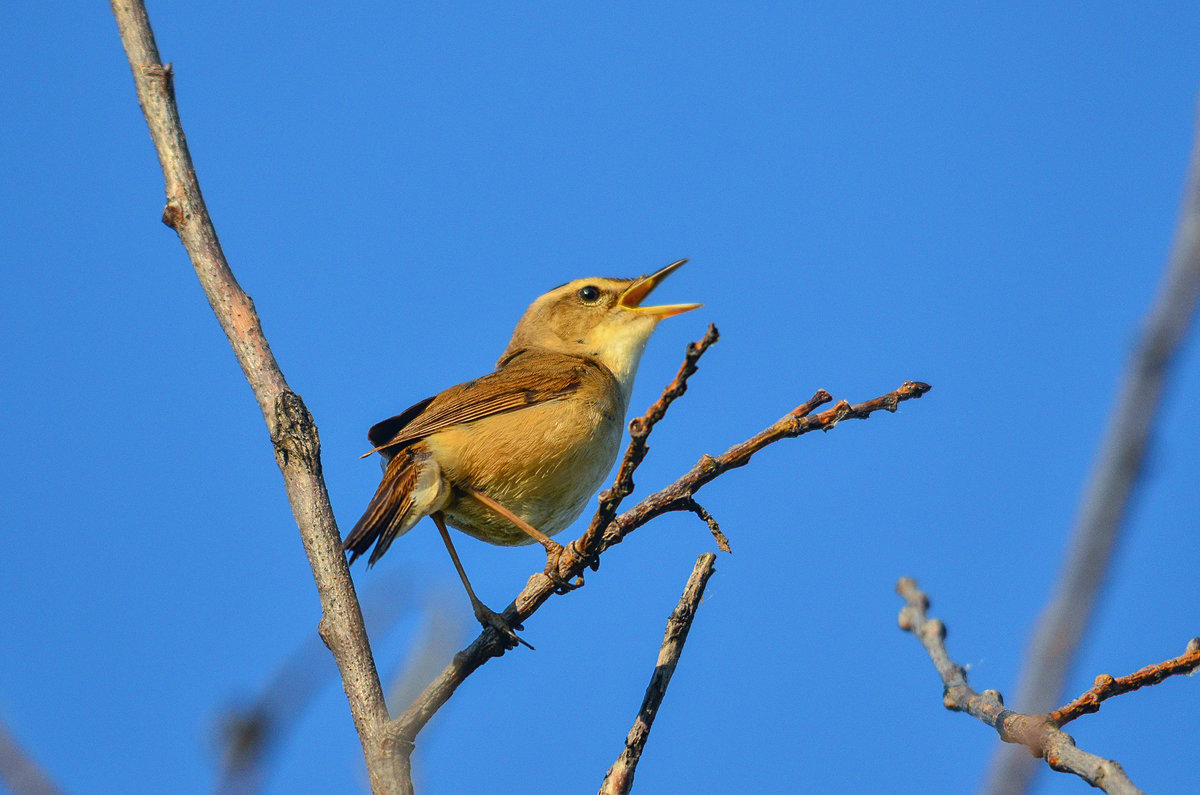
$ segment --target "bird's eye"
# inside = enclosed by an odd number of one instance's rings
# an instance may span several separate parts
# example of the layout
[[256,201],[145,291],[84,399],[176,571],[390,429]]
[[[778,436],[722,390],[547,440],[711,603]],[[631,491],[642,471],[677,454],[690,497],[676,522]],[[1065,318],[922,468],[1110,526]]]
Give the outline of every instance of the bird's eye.
[[584,303],[591,304],[595,303],[600,297],[600,289],[593,285],[586,285],[578,290],[577,294]]

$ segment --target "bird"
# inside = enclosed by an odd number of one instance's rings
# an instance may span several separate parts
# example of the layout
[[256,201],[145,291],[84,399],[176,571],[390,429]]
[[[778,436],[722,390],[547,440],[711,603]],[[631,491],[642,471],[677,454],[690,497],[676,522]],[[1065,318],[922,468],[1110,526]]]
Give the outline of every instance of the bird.
[[434,522],[463,584],[478,622],[499,632],[508,647],[526,643],[505,620],[476,597],[446,525],[486,542],[507,547],[541,542],[547,553],[547,573],[554,577],[564,548],[550,538],[576,520],[616,461],[638,364],[659,321],[700,307],[697,303],[645,306],[641,303],[664,279],[688,261],[682,258],[651,274],[635,278],[587,278],[570,281],[537,298],[522,315],[493,372],[449,388],[368,429],[372,449],[363,455],[381,454],[385,473],[363,514],[342,543],[352,562],[370,549],[368,567],[374,565],[395,540],[428,515]]

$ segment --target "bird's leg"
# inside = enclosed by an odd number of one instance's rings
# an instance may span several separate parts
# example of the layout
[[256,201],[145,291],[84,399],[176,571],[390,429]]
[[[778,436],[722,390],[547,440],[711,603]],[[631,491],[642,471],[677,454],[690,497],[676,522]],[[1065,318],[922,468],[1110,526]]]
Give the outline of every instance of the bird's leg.
[[564,559],[564,553],[581,560],[582,559],[573,548],[564,546],[556,542],[544,533],[530,524],[500,503],[483,493],[467,486],[465,492],[511,522],[543,546],[547,554],[546,575],[556,586],[559,592],[564,593],[584,584],[581,575],[574,584],[566,580],[563,573],[572,563]]
[[446,527],[444,517],[440,510],[430,515],[436,525],[470,599],[475,616],[484,628],[491,627],[499,633],[508,648],[514,648],[519,642],[532,650],[532,646],[519,637],[514,630],[524,629],[520,624],[511,625],[499,614],[491,610],[478,599],[469,581]]

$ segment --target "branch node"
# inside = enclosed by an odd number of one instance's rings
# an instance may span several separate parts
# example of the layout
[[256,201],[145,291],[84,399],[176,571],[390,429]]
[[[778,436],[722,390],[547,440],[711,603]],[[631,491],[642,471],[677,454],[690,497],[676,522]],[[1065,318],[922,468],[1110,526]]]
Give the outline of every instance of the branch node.
[[168,62],[164,64],[154,63],[141,64],[139,68],[142,73],[148,77],[162,81],[165,86],[169,88],[173,80],[173,63]]
[[816,408],[832,401],[833,397],[829,392],[823,389],[818,389],[809,400],[792,410],[789,415],[797,419],[807,416]]
[[643,439],[648,435],[649,428],[644,418],[639,416],[630,420],[628,428],[632,438]]
[[415,743],[411,740],[407,738],[390,734],[385,734],[381,741],[381,745],[385,753],[390,755],[397,754],[410,755],[415,748]]
[[933,618],[926,621],[922,629],[923,636],[926,638],[932,638],[940,641],[946,638],[947,632],[945,624],[939,619]]
[[[826,432],[832,430],[837,424],[851,413],[852,407],[845,399],[837,403],[828,413],[829,419],[823,424],[821,429]],[[889,394],[888,398],[895,398]],[[861,418],[865,419],[866,415]]]
[[185,214],[178,199],[173,197],[169,199],[165,206],[162,214],[162,222],[169,227],[178,233],[181,231],[185,218]]
[[305,466],[319,472],[320,468],[320,442],[314,419],[299,395],[290,390],[284,390],[277,395],[274,406],[274,420],[271,437],[280,467],[289,465],[293,456],[297,456]]

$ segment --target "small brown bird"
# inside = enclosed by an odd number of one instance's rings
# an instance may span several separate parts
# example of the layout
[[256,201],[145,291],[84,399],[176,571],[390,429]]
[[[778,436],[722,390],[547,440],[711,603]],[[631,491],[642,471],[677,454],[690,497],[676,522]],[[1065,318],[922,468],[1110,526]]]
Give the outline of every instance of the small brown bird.
[[514,642],[522,642],[502,618],[476,598],[445,525],[497,545],[522,545],[537,541],[547,549],[547,572],[556,572],[563,547],[549,538],[576,520],[609,471],[617,455],[636,371],[649,337],[662,319],[699,307],[699,303],[643,307],[641,303],[663,279],[687,261],[679,260],[651,275],[633,279],[591,278],[569,282],[538,298],[523,315],[493,373],[450,388],[369,429],[368,440],[386,461],[383,478],[367,509],[343,543],[352,561],[374,545],[367,564],[374,564],[397,538],[427,515],[435,522],[470,598],[477,619]]

